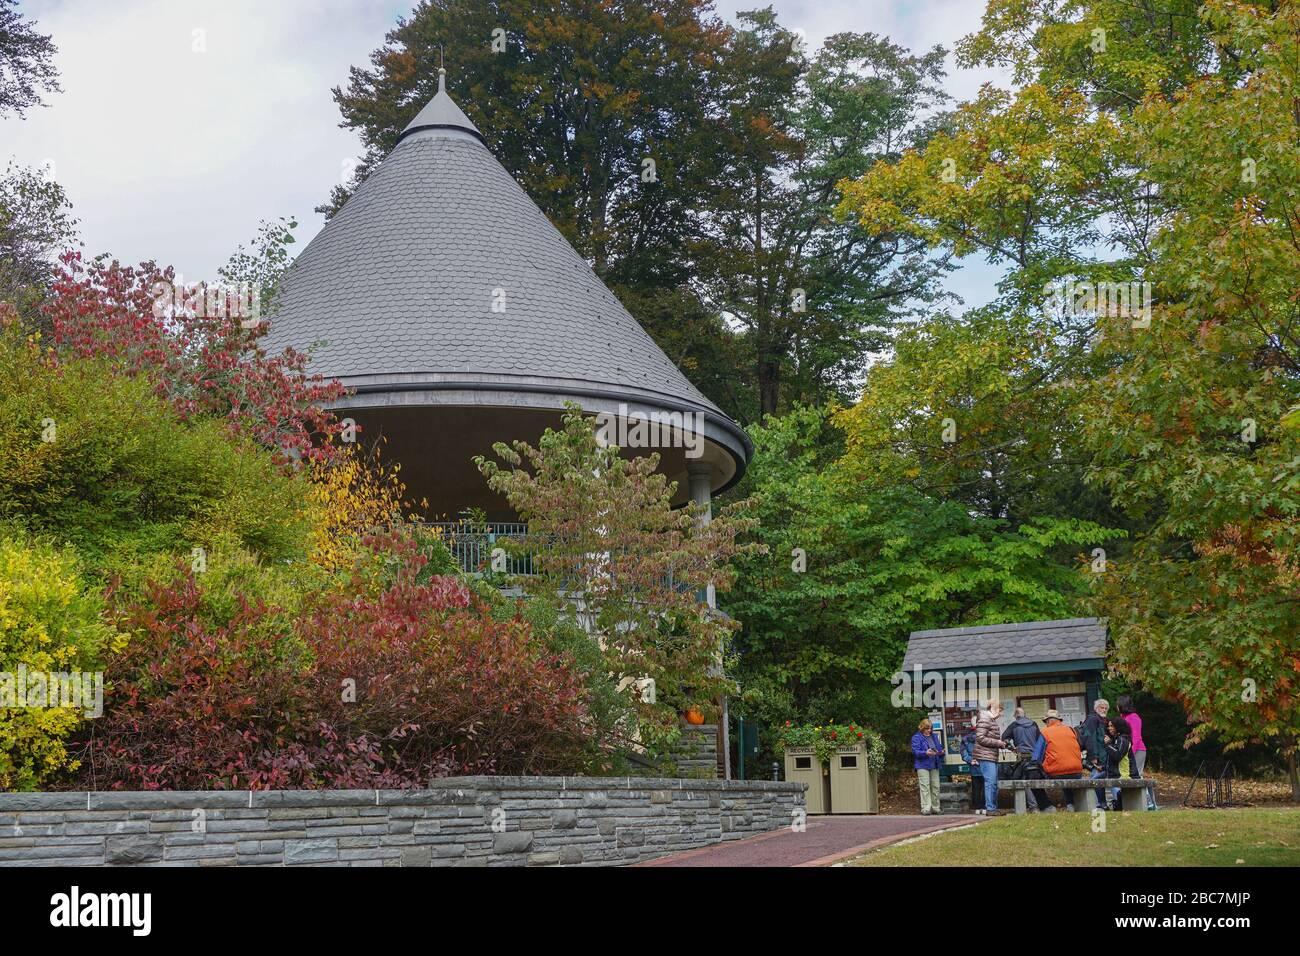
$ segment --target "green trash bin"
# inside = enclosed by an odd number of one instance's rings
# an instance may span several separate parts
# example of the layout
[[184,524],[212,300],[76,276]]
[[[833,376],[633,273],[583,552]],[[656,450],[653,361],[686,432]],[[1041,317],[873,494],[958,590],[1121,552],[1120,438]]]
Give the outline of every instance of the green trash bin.
[[788,748],[785,752],[785,781],[796,782],[807,784],[805,803],[807,814],[825,814],[831,812],[831,800],[829,771],[816,755],[813,748]]
[[836,814],[877,814],[879,809],[876,778],[868,766],[865,745],[858,744],[853,746],[838,748],[832,758],[829,770],[832,812]]

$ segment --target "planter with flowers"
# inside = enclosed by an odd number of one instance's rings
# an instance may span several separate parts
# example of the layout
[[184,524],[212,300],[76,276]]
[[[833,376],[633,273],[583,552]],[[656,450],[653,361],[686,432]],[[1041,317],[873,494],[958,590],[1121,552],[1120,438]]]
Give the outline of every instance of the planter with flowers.
[[[808,797],[809,812],[850,813],[876,813],[878,808],[877,779],[884,762],[884,743],[879,734],[869,728],[851,722],[847,724],[797,725],[787,721],[778,733],[778,745],[786,755],[787,780],[800,765],[798,757],[811,758],[816,764],[824,786],[814,795],[811,785]],[[814,803],[826,804],[819,812],[813,809]]]

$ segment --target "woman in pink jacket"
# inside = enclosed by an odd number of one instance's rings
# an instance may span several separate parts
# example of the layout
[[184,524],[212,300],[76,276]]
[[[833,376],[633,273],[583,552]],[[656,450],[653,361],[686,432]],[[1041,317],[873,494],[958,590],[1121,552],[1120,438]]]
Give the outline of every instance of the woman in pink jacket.
[[[1142,722],[1134,707],[1131,696],[1126,694],[1118,696],[1117,705],[1120,714],[1126,719],[1131,731],[1131,758],[1135,777],[1143,778],[1147,754],[1147,749],[1142,737]],[[1154,788],[1147,788],[1148,811],[1157,809],[1154,799]]]

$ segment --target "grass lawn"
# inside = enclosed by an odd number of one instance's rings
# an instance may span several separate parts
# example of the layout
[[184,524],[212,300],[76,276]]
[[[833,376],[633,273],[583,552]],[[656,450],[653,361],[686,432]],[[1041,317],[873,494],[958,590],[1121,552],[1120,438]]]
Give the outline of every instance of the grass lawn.
[[1218,810],[1165,810],[1137,813],[1106,813],[1105,832],[1093,832],[1089,815],[1082,813],[1038,814],[995,818],[966,829],[944,832],[914,843],[884,848],[849,861],[850,866],[978,866],[996,863],[1032,866],[1300,866],[1300,808],[1246,808]]

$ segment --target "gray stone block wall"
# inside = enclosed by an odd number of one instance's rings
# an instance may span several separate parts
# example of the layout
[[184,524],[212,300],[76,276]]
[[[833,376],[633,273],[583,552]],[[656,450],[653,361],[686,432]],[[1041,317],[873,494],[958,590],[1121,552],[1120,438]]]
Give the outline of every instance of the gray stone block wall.
[[184,866],[494,866],[621,865],[786,827],[805,803],[802,783],[661,778],[464,777],[436,780],[425,790],[0,793],[0,866],[99,865]]
[[972,797],[971,786],[968,781],[957,782],[950,781],[941,783],[940,794],[940,807],[942,811],[949,813],[968,813],[972,810],[971,803]]
[[718,768],[718,749],[717,745],[718,729],[716,724],[691,725],[687,724],[682,727],[682,738],[675,756],[676,772],[683,777],[698,778],[716,778],[720,776]]

